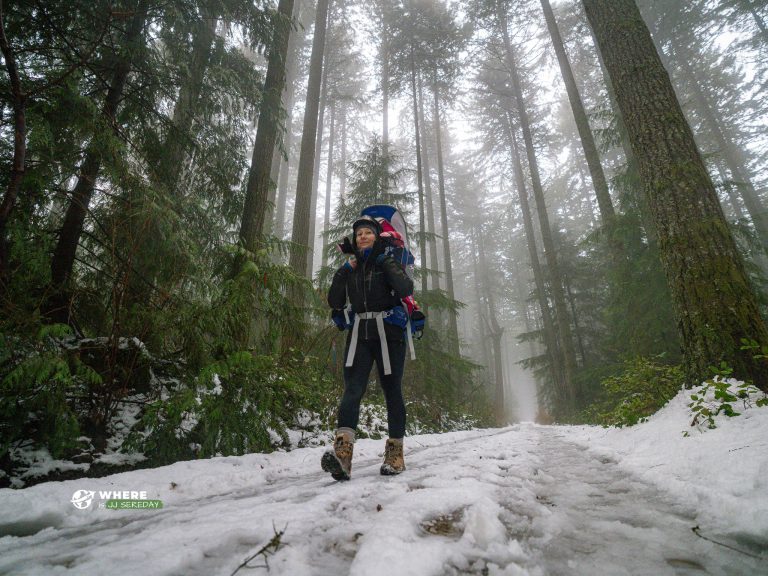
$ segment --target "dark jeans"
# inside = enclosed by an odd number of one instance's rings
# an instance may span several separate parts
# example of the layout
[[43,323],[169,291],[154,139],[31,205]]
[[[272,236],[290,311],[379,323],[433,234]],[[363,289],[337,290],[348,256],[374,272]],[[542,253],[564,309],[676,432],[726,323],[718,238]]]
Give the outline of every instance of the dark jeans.
[[[345,388],[339,409],[338,428],[347,427],[355,430],[358,424],[361,400],[366,390],[371,370],[375,359],[381,385],[385,396],[388,416],[388,430],[390,438],[404,438],[406,414],[401,385],[405,361],[406,345],[404,341],[387,340],[392,374],[385,376],[383,372],[381,344],[379,340],[366,340],[359,338],[353,365],[344,369]],[[344,357],[345,364],[349,347],[348,339]]]

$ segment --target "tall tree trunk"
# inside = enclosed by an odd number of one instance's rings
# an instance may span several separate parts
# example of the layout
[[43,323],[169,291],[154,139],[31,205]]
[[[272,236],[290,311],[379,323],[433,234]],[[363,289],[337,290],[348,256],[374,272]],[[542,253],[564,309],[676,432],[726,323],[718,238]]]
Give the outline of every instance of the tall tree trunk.
[[[278,144],[276,144],[273,149],[272,161],[271,162],[269,176],[270,183],[265,214],[265,221],[263,227],[263,234],[267,236],[272,234],[274,226],[277,198],[277,192],[281,166],[283,165],[282,153]],[[285,131],[282,136],[282,140],[285,141],[286,136]]]
[[564,360],[561,349],[558,345],[555,326],[549,306],[545,281],[537,250],[535,232],[524,175],[521,157],[510,113],[507,112],[506,123],[506,133],[514,168],[515,181],[522,213],[527,246],[536,289],[537,300],[540,308],[543,327],[543,340],[549,362],[550,374],[555,388],[560,396],[561,403],[567,401],[568,396],[564,373]]
[[582,0],[616,92],[616,97],[623,114],[657,228],[662,262],[672,295],[689,383],[698,383],[708,375],[708,366],[724,361],[732,366],[736,377],[752,380],[764,390],[768,390],[768,373],[763,360],[755,359],[752,351],[740,350],[742,338],[752,338],[762,345],[768,345],[768,329],[761,316],[740,255],[730,232],[712,183],[669,79],[637,7],[632,0]]
[[187,152],[190,146],[190,133],[211,53],[211,46],[215,37],[217,19],[211,14],[204,12],[196,26],[193,43],[193,49],[189,64],[189,76],[182,85],[174,109],[172,127],[165,140],[164,147],[167,151],[159,163],[158,170],[160,180],[165,183],[171,193],[176,194],[179,183],[179,179]]
[[[288,183],[291,165],[290,161],[290,157],[286,158],[282,158],[278,178],[276,205],[273,228],[273,232],[275,237],[282,239],[285,234],[285,218],[288,189]],[[287,128],[284,143],[284,147],[288,155],[294,135],[292,129],[293,119],[290,115],[287,122]]]
[[347,115],[348,103],[344,102],[341,108],[341,151],[339,181],[339,198],[342,203],[344,201],[346,194],[347,179],[346,175],[347,163],[347,129],[348,131]]
[[570,279],[567,273],[563,273],[563,278],[571,314],[574,320],[574,333],[582,363],[582,365],[587,365],[587,359],[581,331],[578,320],[575,298],[571,286]]
[[272,230],[265,228],[266,232],[273,232],[276,237],[282,239],[285,234],[285,216],[288,191],[288,184],[290,169],[290,152],[294,134],[294,117],[295,85],[294,81],[298,65],[299,54],[301,49],[303,34],[302,17],[306,15],[306,10],[302,8],[303,3],[299,1],[299,5],[295,7],[296,19],[299,25],[298,30],[292,31],[289,37],[289,42],[286,66],[285,91],[283,96],[284,106],[287,115],[285,134],[283,140],[283,149],[286,156],[280,155],[280,165],[277,182],[274,222]]
[[[323,59],[329,3],[330,0],[318,0],[315,22],[315,29],[311,54],[310,67],[305,109],[300,157],[299,161],[292,235],[292,244],[289,263],[296,275],[307,277],[309,255],[307,249],[309,241],[311,198],[314,160],[320,95],[323,66]],[[303,304],[303,298],[297,294],[293,296],[297,304]]]
[[768,27],[765,22],[760,15],[756,10],[751,0],[746,0],[748,6],[748,10],[760,32],[764,43],[768,44]]
[[723,182],[729,201],[733,211],[733,218],[738,221],[746,216],[739,201],[738,196],[731,178],[731,176],[724,168],[719,161],[716,167],[721,181]]
[[[485,286],[486,301],[488,310],[489,330],[493,345],[494,383],[494,405],[497,424],[502,425],[506,423],[503,366],[501,351],[501,342],[504,330],[498,322],[498,314],[488,278],[489,269],[485,249],[480,249],[479,254],[480,266],[484,273],[486,279]],[[483,247],[484,243],[482,229],[479,225],[476,232],[478,245]]]
[[[584,205],[588,207],[588,217],[592,228],[598,228],[600,224],[595,214],[592,204],[592,198],[588,191],[584,188],[581,202],[578,204]],[[576,162],[576,167],[579,173],[579,176],[582,182],[586,182],[586,174],[582,162]]]
[[265,222],[271,220],[267,211],[270,188],[274,185],[270,177],[277,138],[281,125],[281,100],[285,82],[285,68],[294,0],[280,0],[275,31],[270,52],[260,111],[256,137],[246,190],[240,233],[240,240],[244,248],[253,252],[264,231]]
[[427,247],[426,234],[424,196],[422,162],[419,113],[416,79],[416,73],[414,57],[414,48],[412,44],[410,50],[411,84],[416,150],[419,215],[419,224],[420,238],[419,238],[421,266],[421,285],[422,293],[427,293],[427,262],[426,253]]
[[[490,330],[490,325],[485,315],[483,300],[484,289],[480,282],[481,274],[478,262],[481,258],[472,258],[473,264],[474,291],[476,299],[478,326],[478,331],[480,343],[480,349],[482,357],[482,364],[490,375],[493,369],[491,355],[488,347],[485,340],[490,337],[490,334],[486,334],[486,329]],[[477,240],[478,233],[476,224],[470,228],[470,238],[472,246],[472,254],[482,255],[482,253],[485,249]]]
[[[70,322],[69,297],[69,283],[83,226],[101,166],[104,151],[92,142],[86,150],[85,157],[80,167],[80,174],[74,188],[51,263],[51,291],[45,307],[46,315],[53,322],[66,323]],[[140,38],[147,15],[147,0],[140,0],[126,31],[123,50],[115,55],[115,65],[102,109],[102,117],[116,132],[119,128],[116,122],[117,109],[122,98],[125,85],[132,66],[129,56],[125,51]]]
[[385,155],[388,155],[389,139],[388,113],[389,101],[390,56],[389,47],[389,37],[386,28],[386,23],[383,23],[382,56],[382,76],[381,80],[382,86],[382,149]]
[[614,220],[615,213],[614,208],[610,197],[609,190],[598,152],[588,119],[563,43],[549,0],[540,0],[546,22],[552,41],[577,127],[597,199],[603,225],[607,225]]
[[570,322],[567,310],[562,280],[547,213],[530,125],[514,55],[507,26],[506,15],[503,10],[501,1],[497,0],[497,11],[502,31],[511,86],[514,94],[525,144],[533,190],[536,203],[545,255],[547,261],[552,295],[554,301],[556,314],[555,319],[563,356],[565,386],[568,405],[572,410],[575,406],[574,376],[576,368],[576,361]]
[[333,161],[336,127],[335,123],[336,111],[336,105],[332,103],[330,118],[328,152],[327,167],[325,187],[325,204],[323,230],[322,265],[327,266],[328,256],[327,258],[328,236],[328,232],[330,224],[331,199],[333,170]]
[[317,210],[320,167],[321,163],[325,118],[325,112],[327,108],[328,96],[328,82],[327,78],[328,68],[324,67],[320,101],[315,150],[312,181],[312,189],[309,227],[308,260],[307,277],[312,278],[316,240],[316,232]]
[[422,136],[421,140],[422,148],[422,162],[424,173],[424,193],[426,201],[427,217],[427,226],[431,237],[428,241],[430,262],[429,263],[431,282],[431,289],[440,289],[439,276],[439,271],[436,242],[434,235],[436,231],[429,159],[429,148],[427,144],[427,135],[423,96],[422,81],[419,74],[418,81],[419,122],[422,129]]
[[[200,19],[192,24],[192,51],[187,63],[188,74],[183,78],[174,107],[171,124],[163,140],[162,149],[166,152],[160,155],[149,175],[154,191],[135,193],[128,189],[121,198],[124,205],[121,209],[127,216],[127,225],[117,230],[114,241],[124,246],[127,253],[121,264],[122,271],[117,282],[124,283],[122,305],[127,309],[134,305],[147,305],[161,280],[168,280],[168,275],[163,278],[163,271],[170,272],[164,264],[178,257],[175,243],[162,240],[167,235],[162,231],[163,223],[155,205],[159,203],[172,210],[179,210],[184,187],[181,181],[184,166],[188,159],[188,153],[194,140],[192,128],[198,106],[206,71],[209,65],[218,20],[215,14],[205,9],[201,9]],[[162,289],[173,290],[165,284]],[[118,300],[113,297],[113,307]],[[172,274],[180,270],[174,268]]]
[[0,204],[0,295],[4,294],[6,288],[9,271],[10,241],[7,237],[7,226],[16,202],[25,170],[26,146],[26,109],[27,95],[22,88],[17,66],[15,52],[11,47],[6,36],[2,11],[2,4],[0,4],[0,49],[3,55],[8,74],[13,112],[14,138],[14,148],[11,172],[6,191]]
[[[603,62],[602,54],[597,48],[597,41],[590,27],[590,33],[594,46],[609,100],[616,120],[616,128],[620,138],[621,148],[624,154],[626,162],[626,177],[630,184],[631,189],[641,189],[642,185],[636,160],[629,140],[621,111],[616,101],[615,92],[612,82]],[[656,242],[656,234],[649,208],[644,194],[640,194],[635,199],[636,205],[634,206],[640,215],[642,226],[649,243],[655,246]]]
[[[442,125],[440,114],[439,89],[435,81],[433,90],[434,100],[434,108],[433,115],[437,160],[438,182],[441,216],[441,229],[443,249],[446,289],[450,300],[455,302],[455,295],[451,256],[445,187],[444,167],[442,137],[441,133]],[[449,322],[454,354],[458,356],[460,352],[458,335],[457,312],[451,311],[449,315]]]

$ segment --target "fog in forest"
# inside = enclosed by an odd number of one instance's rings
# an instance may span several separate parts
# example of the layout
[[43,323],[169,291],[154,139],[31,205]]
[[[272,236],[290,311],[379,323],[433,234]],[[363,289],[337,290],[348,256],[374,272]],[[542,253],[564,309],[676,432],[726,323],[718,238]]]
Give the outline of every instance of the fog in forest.
[[[3,313],[0,358],[7,422],[0,446],[42,445],[66,457],[82,434],[103,446],[116,435],[115,418],[131,409],[138,426],[128,425],[118,440],[162,463],[186,457],[266,450],[287,442],[287,430],[305,426],[332,428],[342,377],[345,334],[333,327],[326,295],[333,275],[347,259],[337,248],[364,207],[381,204],[398,207],[407,225],[415,301],[428,318],[402,380],[412,433],[524,421],[616,424],[639,418],[662,405],[684,384],[700,383],[714,366],[766,388],[761,352],[767,344],[768,193],[768,5],[760,0],[461,0],[256,0],[127,0],[115,3],[53,0],[4,4],[2,37],[0,270]],[[382,392],[372,384],[366,397],[374,414],[384,409]]]

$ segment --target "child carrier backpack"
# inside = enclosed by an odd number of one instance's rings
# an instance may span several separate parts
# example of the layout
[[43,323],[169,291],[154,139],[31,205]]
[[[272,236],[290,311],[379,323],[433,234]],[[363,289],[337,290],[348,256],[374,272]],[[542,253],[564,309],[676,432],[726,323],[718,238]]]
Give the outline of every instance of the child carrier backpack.
[[[384,248],[384,254],[390,256],[399,263],[409,278],[413,278],[415,258],[409,248],[406,222],[401,213],[397,208],[387,205],[373,205],[361,210],[361,216],[369,216],[375,218],[379,224],[381,229],[380,239]],[[415,359],[413,340],[421,337],[426,321],[425,315],[411,295],[401,300],[401,305],[381,313],[382,321],[399,326],[405,330],[410,352],[411,358]],[[349,329],[354,329],[356,323],[355,314],[348,305],[344,310],[332,312],[332,319],[340,330]],[[353,338],[347,362],[349,366],[354,356],[354,351],[352,347],[356,344]],[[338,247],[344,252],[348,251],[347,246],[343,244]],[[388,364],[388,355],[385,355],[385,364]]]

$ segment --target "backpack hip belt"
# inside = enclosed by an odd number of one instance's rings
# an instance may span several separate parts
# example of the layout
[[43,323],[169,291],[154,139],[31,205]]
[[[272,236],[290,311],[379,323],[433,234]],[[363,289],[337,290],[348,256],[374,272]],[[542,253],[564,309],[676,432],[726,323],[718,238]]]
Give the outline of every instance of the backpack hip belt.
[[[350,345],[345,365],[347,367],[352,367],[357,347],[360,320],[368,320],[375,319],[381,345],[384,375],[391,375],[391,366],[386,335],[384,327],[384,319],[393,313],[393,309],[384,311],[374,312],[356,313],[353,324]],[[409,318],[406,330],[407,339],[412,359],[415,359],[415,353]]]

